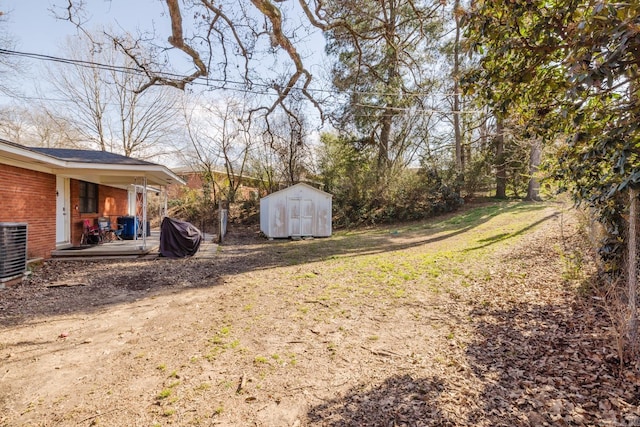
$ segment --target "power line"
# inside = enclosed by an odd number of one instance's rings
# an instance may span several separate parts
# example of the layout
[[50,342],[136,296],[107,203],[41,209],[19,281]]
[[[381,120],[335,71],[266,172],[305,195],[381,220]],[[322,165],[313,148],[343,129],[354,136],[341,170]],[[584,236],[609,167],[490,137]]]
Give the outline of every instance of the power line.
[[[6,49],[0,49],[0,55],[5,55],[22,57],[41,61],[58,63],[66,65],[71,65],[86,68],[95,68],[103,70],[135,75],[148,75],[146,71],[137,67],[130,67],[62,57],[35,53],[23,52]],[[191,83],[196,85],[216,89],[225,89],[247,94],[264,95],[276,95],[265,92],[246,88],[247,87],[237,88],[229,87],[229,85],[247,86],[247,82],[224,79],[220,79],[207,76],[208,77],[200,77]],[[443,97],[455,96],[455,93],[432,91],[426,92],[409,92],[401,94],[407,97],[415,97],[428,96],[433,94],[437,94]],[[369,91],[354,91],[350,94],[369,96],[394,96],[398,93],[389,93]],[[311,93],[334,95],[343,95],[336,90],[316,88],[307,88],[306,90]],[[161,78],[174,79],[183,79],[184,75],[175,73],[165,72],[156,72],[155,74]],[[268,90],[274,88],[274,84],[259,83],[251,82],[250,87],[261,87]],[[301,88],[293,87],[293,90],[302,90]],[[217,86],[211,85],[211,82],[216,83]]]

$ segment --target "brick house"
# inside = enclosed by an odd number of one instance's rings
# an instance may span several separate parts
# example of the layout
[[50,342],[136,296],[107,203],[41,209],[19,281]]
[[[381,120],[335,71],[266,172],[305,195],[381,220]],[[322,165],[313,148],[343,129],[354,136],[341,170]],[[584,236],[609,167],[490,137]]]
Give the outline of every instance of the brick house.
[[52,250],[79,245],[83,231],[83,220],[88,219],[93,222],[99,217],[108,217],[115,224],[118,216],[135,213],[136,185],[150,185],[161,188],[174,184],[185,184],[180,178],[164,166],[103,151],[27,147],[0,139],[0,223],[27,223],[27,258],[50,258]]
[[[183,186],[174,185],[169,187],[168,192],[173,199],[178,199],[184,196],[185,191],[190,190],[196,190],[201,191],[204,184],[203,175],[203,171],[194,166],[186,166],[172,169],[186,184]],[[261,180],[258,178],[236,175],[234,178],[240,181],[236,195],[237,201],[243,201],[253,199],[257,201],[261,195]],[[212,177],[218,188],[228,186],[228,177],[226,171],[212,170]]]

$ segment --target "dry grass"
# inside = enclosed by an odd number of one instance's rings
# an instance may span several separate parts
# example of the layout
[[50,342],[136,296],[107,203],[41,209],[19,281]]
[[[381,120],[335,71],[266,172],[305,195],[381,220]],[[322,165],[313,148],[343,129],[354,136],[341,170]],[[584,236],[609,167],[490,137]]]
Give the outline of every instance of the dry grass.
[[[578,248],[583,244],[576,224],[560,205],[511,202],[485,205],[432,221],[342,232],[329,239],[266,242],[235,231],[214,260],[116,262],[84,265],[49,263],[35,274],[31,283],[0,295],[3,327],[0,331],[0,357],[3,361],[0,396],[0,425],[260,425],[264,426],[323,425],[485,425],[596,424],[639,420],[635,373],[618,370],[604,315],[576,292],[588,274],[569,278],[564,247]],[[88,285],[77,289],[45,289],[43,283],[71,276],[87,279]],[[98,264],[103,271],[99,278],[90,275]],[[584,269],[592,265],[585,251]]]

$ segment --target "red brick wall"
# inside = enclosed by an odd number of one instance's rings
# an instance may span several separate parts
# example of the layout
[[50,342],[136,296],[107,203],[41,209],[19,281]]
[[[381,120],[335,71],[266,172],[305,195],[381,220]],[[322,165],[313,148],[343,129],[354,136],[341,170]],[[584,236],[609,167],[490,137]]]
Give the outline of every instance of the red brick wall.
[[[186,186],[178,184],[172,184],[167,187],[167,192],[169,199],[180,199],[186,194],[188,190],[195,190],[202,191],[203,181],[202,175],[198,173],[193,172],[181,174],[180,177],[186,182]],[[255,179],[247,178],[242,178],[242,185],[238,188],[238,192],[236,196],[237,201],[244,200],[249,200],[253,197],[260,198],[260,191],[258,187],[258,183]],[[227,178],[226,174],[213,173],[215,182],[222,186],[226,186]],[[219,187],[217,187],[215,191],[219,191]]]
[[[49,258],[51,251],[56,249],[56,176],[51,174],[29,170],[2,164],[0,168],[0,222],[26,222],[28,226],[27,257],[32,258],[40,257]],[[81,214],[76,208],[79,204],[79,185],[77,180],[71,180],[70,185],[71,193],[70,197],[71,215],[71,241],[75,246],[80,244],[82,233],[82,220],[88,218],[94,223],[98,217],[104,216],[109,217],[115,227],[118,216],[127,215],[128,211],[128,196],[126,190],[101,185],[98,187],[99,213]]]
[[50,251],[55,249],[56,235],[55,225],[56,221],[56,179],[55,175],[34,171],[6,165],[0,165],[0,222],[27,222],[28,226],[27,256],[30,258],[50,256]]
[[97,218],[102,217],[108,217],[112,223],[112,228],[116,228],[117,220],[117,216],[123,216],[128,214],[128,194],[126,190],[100,185],[98,187],[98,196],[99,200],[98,213],[80,213],[78,208],[79,206],[79,181],[71,179],[70,185],[71,219],[71,240],[74,245],[80,245],[83,229],[83,220],[89,219],[93,225],[97,225]]

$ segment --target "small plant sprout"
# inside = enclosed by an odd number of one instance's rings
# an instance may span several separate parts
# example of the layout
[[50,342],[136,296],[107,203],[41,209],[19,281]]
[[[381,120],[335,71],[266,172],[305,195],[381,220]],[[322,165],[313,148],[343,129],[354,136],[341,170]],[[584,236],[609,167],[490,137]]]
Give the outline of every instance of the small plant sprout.
[[256,356],[254,359],[254,363],[257,364],[263,364],[267,363],[267,358],[263,356]]
[[167,388],[165,389],[164,389],[157,395],[156,399],[158,400],[162,400],[168,398],[171,394],[172,393],[171,389]]

